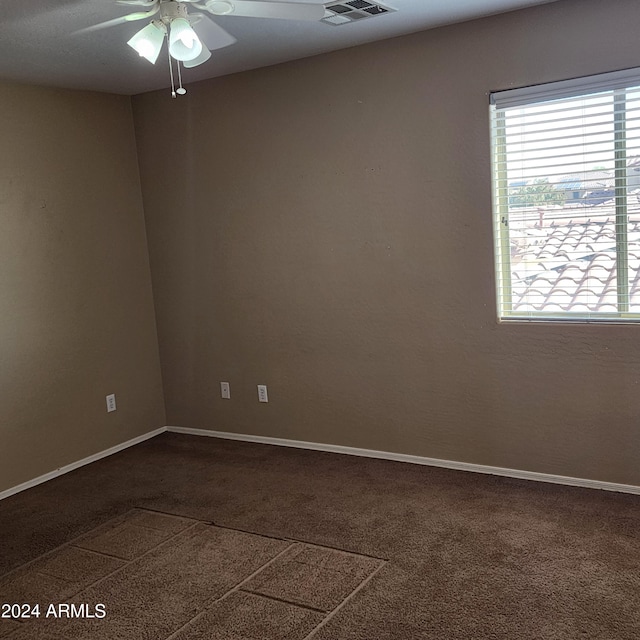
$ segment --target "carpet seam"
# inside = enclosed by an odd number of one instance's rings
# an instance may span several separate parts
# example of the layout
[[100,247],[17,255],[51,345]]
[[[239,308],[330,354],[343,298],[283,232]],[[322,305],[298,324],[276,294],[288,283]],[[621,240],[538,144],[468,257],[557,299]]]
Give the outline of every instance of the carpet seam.
[[67,599],[73,598],[79,595],[84,591],[89,589],[99,584],[105,580],[122,571],[131,565],[140,560],[181,535],[193,529],[200,523],[194,521],[194,524],[187,528],[173,535],[135,558],[131,560],[127,560],[120,558],[115,558],[123,561],[124,564],[108,574],[103,576],[70,595]]
[[280,541],[293,543],[298,542],[304,542],[297,539],[286,537],[279,537],[274,535],[268,534],[259,533],[251,530],[238,528],[227,525],[223,525],[216,522],[212,520],[212,524],[217,527],[222,529],[234,531],[267,538]]
[[206,524],[214,524],[213,520],[203,520],[189,516],[163,511],[158,509],[154,509],[147,507],[136,507],[132,510],[146,511],[150,513],[158,514],[177,519],[183,519],[195,521],[200,522]]
[[[77,542],[82,539],[89,536],[94,531],[109,524],[113,520],[120,519],[124,519],[133,512],[140,511],[147,511],[171,517],[209,525],[213,525],[213,522],[185,516],[181,516],[144,507],[133,507],[122,514],[116,515],[86,532],[82,533],[54,548],[26,562],[11,569],[5,573],[0,575],[0,581],[14,573],[67,547],[74,547],[85,551],[89,551],[115,559],[122,560],[129,563],[129,560],[121,557],[99,552],[79,546]],[[156,529],[150,528],[151,530],[162,531],[162,529]],[[192,525],[178,533],[188,530]],[[168,539],[163,541],[158,544],[164,544]]]
[[[138,558],[131,559],[116,555],[90,549],[80,546],[76,544],[72,544],[71,547],[83,551],[93,553],[100,556],[121,561],[127,563],[132,562]],[[164,539],[160,544],[165,542],[169,539]]]
[[75,543],[82,538],[87,536],[95,530],[108,524],[112,520],[125,517],[138,509],[134,507],[123,514],[117,515],[104,522],[90,530],[76,536],[70,540],[22,564],[17,566],[0,576],[0,580],[4,579],[36,562],[45,558],[67,547],[76,546]]
[[[206,614],[212,607],[228,598],[234,593],[243,593],[254,597],[263,598],[303,609],[320,614],[325,618],[303,639],[308,640],[334,616],[349,601],[389,562],[385,559],[296,539],[277,537],[217,524],[213,521],[209,522],[156,510],[147,509],[142,507],[135,507],[124,513],[111,519],[59,546],[3,575],[1,579],[66,548],[76,549],[123,562],[121,566],[65,597],[64,600],[70,600],[124,570],[131,565],[182,535],[192,530],[199,525],[210,526],[222,529],[289,543],[286,548],[223,594],[204,604],[202,610],[180,627],[164,639],[171,640],[182,631]],[[332,610],[322,609],[243,588],[243,586],[294,548],[302,545],[323,549],[350,556],[363,557],[376,560],[380,563],[345,599]],[[78,543],[97,529],[105,527],[113,520],[120,519],[124,525],[129,514],[146,511],[193,522],[193,524],[167,538],[135,558],[128,559],[81,547]],[[17,629],[6,636],[9,640]],[[30,620],[23,623],[28,628]],[[38,571],[42,575],[51,575],[44,572]],[[144,527],[152,530],[161,531],[163,530]]]
[[[205,615],[210,608],[228,598],[233,593],[242,591],[241,587],[250,580],[260,573],[264,569],[272,564],[293,547],[297,543],[290,544],[270,560],[259,567],[258,569],[242,580],[229,590],[220,596],[212,600],[204,605],[202,610],[163,640],[173,640],[182,631],[190,625]],[[281,541],[286,542],[285,540],[280,539]]]
[[[87,590],[97,585],[103,581],[111,577],[154,551],[165,544],[166,544],[182,534],[194,528],[200,523],[196,520],[193,525],[175,534],[147,551],[141,555],[132,560],[124,560],[121,558],[114,558],[119,560],[123,560],[125,564],[111,572],[84,586],[80,589],[64,597],[64,600],[56,600],[55,604],[60,604],[64,601],[68,601],[78,596]],[[52,553],[66,546],[85,550],[70,543],[69,543],[49,552]],[[25,626],[33,625],[34,621],[30,620],[24,622]],[[31,562],[35,562],[43,557],[37,558]],[[43,573],[41,575],[49,575]],[[42,572],[35,572],[37,574]]]
[[257,597],[259,597],[285,604],[308,610],[315,613],[319,613],[326,617],[330,610],[313,607],[312,606],[292,601],[287,599],[239,587],[238,591]]
[[297,540],[296,541],[302,542],[308,546],[317,548],[321,549],[325,549],[337,552],[343,554],[353,556],[363,557],[378,561],[379,562],[389,562],[389,559],[375,556],[368,554],[353,551],[349,551],[338,547],[333,547],[305,541]]
[[279,537],[269,534],[265,534],[245,529],[236,528],[229,525],[222,525],[212,520],[212,524],[217,527],[225,529],[273,539],[295,543],[302,543],[306,545],[338,552],[346,554],[364,557],[383,562],[389,562],[390,559],[356,551],[352,551],[338,547],[334,547],[313,542],[301,538]]
[[355,597],[358,592],[365,587],[382,568],[388,564],[387,561],[383,562],[358,585],[339,605],[329,612],[328,612],[326,616],[303,640],[309,640],[335,616],[351,599]]

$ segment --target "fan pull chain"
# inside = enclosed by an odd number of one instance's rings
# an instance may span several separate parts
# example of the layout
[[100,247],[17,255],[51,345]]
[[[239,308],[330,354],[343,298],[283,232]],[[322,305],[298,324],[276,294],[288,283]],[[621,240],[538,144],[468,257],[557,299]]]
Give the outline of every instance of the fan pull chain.
[[177,94],[180,95],[185,95],[188,91],[183,87],[182,83],[181,70],[180,61],[177,61],[177,66],[179,83],[179,87],[177,90]]
[[171,92],[172,98],[176,98],[177,96],[175,88],[173,69],[172,58],[170,54],[168,54],[169,66],[171,82]]

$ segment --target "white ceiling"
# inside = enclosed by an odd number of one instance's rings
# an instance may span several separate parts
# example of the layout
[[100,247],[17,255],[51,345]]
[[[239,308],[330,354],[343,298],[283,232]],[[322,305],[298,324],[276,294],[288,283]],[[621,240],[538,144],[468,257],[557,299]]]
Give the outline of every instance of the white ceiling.
[[[43,85],[93,90],[131,95],[169,86],[168,65],[163,54],[154,66],[137,55],[125,42],[146,22],[132,22],[96,32],[72,35],[74,31],[140,9],[116,4],[113,0],[2,0],[0,11],[0,79]],[[260,67],[424,30],[438,26],[554,1],[550,0],[387,0],[378,1],[398,11],[340,26],[333,26],[318,22],[304,22],[227,16],[214,18],[217,23],[237,38],[237,44],[213,52],[212,58],[202,66],[184,72],[185,83]]]

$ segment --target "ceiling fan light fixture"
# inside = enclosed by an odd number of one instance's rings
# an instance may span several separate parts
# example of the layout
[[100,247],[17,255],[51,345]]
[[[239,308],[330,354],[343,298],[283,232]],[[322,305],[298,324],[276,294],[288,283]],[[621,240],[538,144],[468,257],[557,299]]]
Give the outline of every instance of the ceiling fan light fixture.
[[153,64],[156,62],[162,48],[166,33],[166,29],[161,21],[153,21],[135,34],[127,43],[131,47],[142,57],[143,57]]
[[201,55],[203,47],[202,43],[186,18],[177,18],[172,21],[170,26],[169,47],[169,51],[172,57],[182,62],[191,61],[197,58]]
[[211,52],[204,46],[200,55],[192,60],[183,62],[183,66],[186,68],[192,68],[198,66],[202,64],[211,58]]

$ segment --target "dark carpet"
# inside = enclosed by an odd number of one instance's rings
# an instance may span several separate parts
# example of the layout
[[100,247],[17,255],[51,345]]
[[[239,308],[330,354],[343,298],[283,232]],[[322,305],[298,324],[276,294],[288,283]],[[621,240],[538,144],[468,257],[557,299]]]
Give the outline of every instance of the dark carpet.
[[0,620],[0,637],[12,640],[143,640],[392,640],[534,639],[549,640],[637,640],[640,636],[640,497],[509,479],[370,459],[165,433],[159,437],[0,502],[0,602],[105,604],[107,615],[102,619]]

